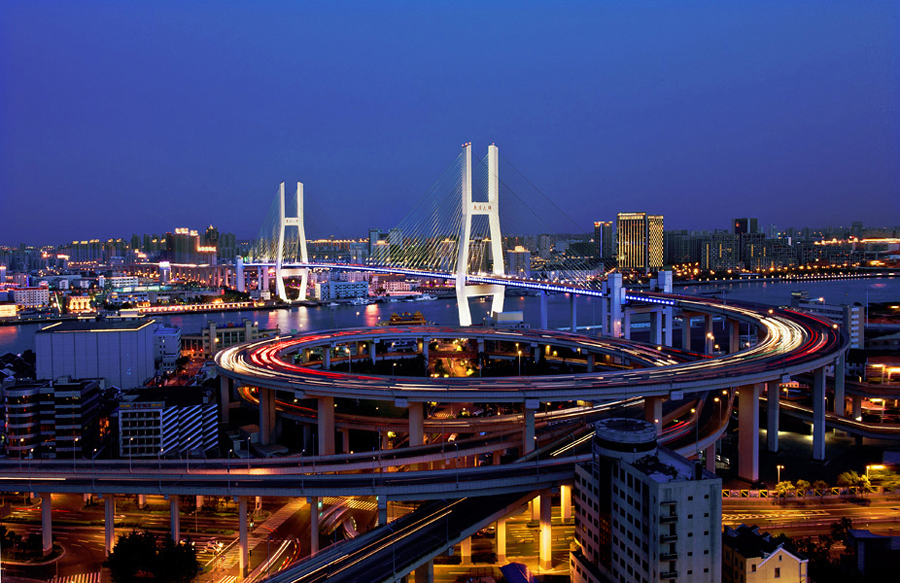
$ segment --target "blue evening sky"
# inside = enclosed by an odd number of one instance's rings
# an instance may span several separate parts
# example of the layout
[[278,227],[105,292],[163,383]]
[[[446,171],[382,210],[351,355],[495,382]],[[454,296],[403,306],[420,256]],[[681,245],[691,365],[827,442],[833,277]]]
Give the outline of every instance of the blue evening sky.
[[3,0],[0,4],[0,244],[38,244],[163,232],[181,226],[203,229],[211,223],[244,237],[255,236],[280,181],[306,183],[306,194],[331,213],[345,236],[363,236],[369,226],[393,227],[457,156],[461,143],[471,141],[478,159],[490,143],[588,231],[594,219],[612,219],[618,211],[664,213],[667,228],[726,229],[732,217],[755,216],[765,225],[900,225],[900,4],[896,1],[712,2],[273,2],[72,1]]

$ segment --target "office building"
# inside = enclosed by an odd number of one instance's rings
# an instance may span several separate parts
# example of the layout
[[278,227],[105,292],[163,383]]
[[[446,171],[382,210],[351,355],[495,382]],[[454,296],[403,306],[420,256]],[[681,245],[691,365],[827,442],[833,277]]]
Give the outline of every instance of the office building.
[[662,215],[649,215],[645,213],[619,213],[617,217],[616,228],[618,266],[623,269],[631,269],[648,271],[662,267],[664,256],[664,223]]
[[36,287],[24,287],[13,290],[14,301],[19,306],[25,308],[44,307],[49,305],[50,301],[49,287],[43,286],[38,286]]
[[156,326],[155,320],[149,319],[107,321],[91,320],[69,321],[52,324],[37,332],[35,336],[36,356],[36,373],[38,378],[49,379],[67,376],[74,378],[103,378],[110,385],[125,389],[142,386],[146,381],[154,376],[154,355],[153,332]]
[[743,524],[736,528],[726,527],[722,536],[723,546],[722,583],[808,583],[808,559],[777,541],[769,533],[760,533],[757,526],[749,527]]
[[147,458],[177,456],[206,452],[218,445],[218,408],[214,399],[207,395],[203,387],[160,387],[147,389],[127,395],[119,405],[120,436],[119,441],[119,454],[121,458],[136,457]]
[[154,331],[154,360],[157,373],[162,374],[170,374],[174,373],[177,367],[177,361],[181,354],[181,330],[178,326],[161,324]]
[[803,290],[792,291],[791,305],[803,311],[829,319],[842,327],[849,335],[851,349],[860,349],[865,348],[865,307],[860,305],[832,305],[824,303],[824,297],[809,299],[807,291]]
[[195,334],[182,334],[181,339],[183,353],[194,358],[208,359],[213,357],[218,351],[240,343],[280,334],[279,328],[267,329],[260,329],[257,323],[244,318],[241,325],[233,325],[219,326],[214,322],[209,322],[207,327]]
[[739,218],[732,221],[733,228],[732,232],[737,235],[748,234],[754,234],[758,232],[758,220],[755,218]]
[[522,246],[516,246],[514,249],[506,251],[506,274],[514,277],[526,279],[531,277],[531,253]]
[[616,254],[614,231],[614,224],[610,221],[594,221],[594,231],[595,257],[602,261],[614,259]]
[[740,263],[739,236],[731,233],[719,231],[702,240],[700,244],[700,269],[719,272],[737,269]]
[[632,419],[611,418],[596,422],[593,440],[593,461],[587,466],[576,466],[575,485],[573,496],[576,517],[575,530],[577,549],[570,552],[570,576],[573,583],[653,583],[664,581],[719,583],[721,576],[721,480],[698,464],[658,446],[655,426],[651,423]]

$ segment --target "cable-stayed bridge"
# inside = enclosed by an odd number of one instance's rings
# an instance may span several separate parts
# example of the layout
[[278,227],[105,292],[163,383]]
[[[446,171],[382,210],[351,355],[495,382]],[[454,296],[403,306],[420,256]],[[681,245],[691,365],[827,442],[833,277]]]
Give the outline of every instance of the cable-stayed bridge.
[[[331,268],[402,274],[455,281],[461,326],[472,324],[467,299],[478,296],[491,296],[493,312],[503,312],[504,288],[510,286],[546,291],[557,291],[594,295],[606,295],[600,288],[605,269],[590,243],[582,241],[563,242],[565,234],[576,234],[582,229],[511,164],[500,158],[498,146],[490,145],[486,157],[472,163],[472,144],[465,144],[457,157],[386,238],[371,240],[359,262],[336,261],[332,258],[310,257],[306,226],[321,222],[307,220],[303,185],[298,183],[294,196],[288,196],[282,183],[259,233],[248,263],[238,264],[238,287],[244,286],[243,268],[254,266],[259,274],[261,288],[268,289],[269,268],[273,267],[277,294],[283,300],[306,299],[310,268]],[[300,277],[299,297],[289,298],[285,279]],[[534,257],[525,247],[538,250]]]

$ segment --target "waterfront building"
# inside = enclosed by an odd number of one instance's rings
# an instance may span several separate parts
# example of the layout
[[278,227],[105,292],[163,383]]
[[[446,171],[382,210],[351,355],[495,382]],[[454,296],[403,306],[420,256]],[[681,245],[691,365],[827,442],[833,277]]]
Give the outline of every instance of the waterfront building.
[[125,397],[119,406],[119,454],[121,458],[134,457],[153,458],[159,456],[163,457],[209,451],[218,445],[218,408],[215,400],[208,395],[203,387],[158,387],[135,392]]
[[594,232],[595,258],[602,261],[607,260],[611,260],[615,258],[616,252],[614,243],[615,239],[614,232],[614,224],[610,221],[594,221]]
[[739,235],[718,231],[702,241],[700,247],[700,268],[706,270],[719,271],[736,270],[740,260],[739,253]]
[[664,256],[664,226],[663,215],[649,215],[645,213],[619,213],[617,217],[616,230],[618,267],[625,269],[633,269],[652,270],[662,267]]
[[331,280],[315,284],[315,298],[321,301],[332,301],[338,299],[352,299],[358,297],[368,297],[369,293],[369,286],[367,281],[336,281]]
[[632,419],[612,418],[596,422],[593,440],[593,461],[585,466],[576,466],[574,493],[576,550],[570,551],[570,576],[573,583],[628,582],[644,583],[666,581],[719,583],[721,575],[721,480],[698,464],[658,446],[656,428],[652,423]]
[[767,533],[761,533],[756,526],[750,527],[743,524],[736,528],[726,527],[722,536],[723,559],[722,564],[722,583],[808,583],[808,559],[790,549]]
[[826,304],[823,297],[810,299],[807,291],[801,290],[792,292],[791,306],[818,316],[827,318],[840,325],[850,335],[850,349],[865,349],[865,307],[860,305],[836,305]]
[[178,326],[161,324],[154,331],[153,335],[154,343],[154,359],[156,371],[159,373],[170,374],[175,372],[177,366],[176,362],[181,355],[182,345],[181,330]]
[[25,308],[44,307],[49,305],[50,301],[49,288],[46,286],[38,286],[34,287],[24,287],[12,290],[15,302],[18,306]]
[[241,325],[237,326],[231,325],[219,326],[214,322],[209,322],[206,328],[195,334],[181,334],[182,350],[185,355],[207,359],[212,358],[218,351],[240,343],[279,334],[281,330],[277,327],[272,329],[259,329],[258,323],[243,318]]
[[507,275],[519,278],[531,278],[531,253],[522,246],[517,246],[513,249],[506,251],[506,264],[505,268]]
[[36,360],[36,373],[38,378],[49,379],[67,376],[74,378],[105,378],[108,384],[125,389],[141,386],[154,375],[153,331],[157,325],[154,319],[138,319],[113,321],[91,320],[68,321],[51,324],[35,334]]

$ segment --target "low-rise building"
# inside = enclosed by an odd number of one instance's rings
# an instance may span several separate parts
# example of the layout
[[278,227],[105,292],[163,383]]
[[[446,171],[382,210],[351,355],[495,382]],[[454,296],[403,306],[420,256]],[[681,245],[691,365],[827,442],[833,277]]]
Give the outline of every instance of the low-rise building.
[[148,458],[180,456],[209,451],[218,445],[218,408],[215,400],[208,395],[203,387],[179,387],[144,388],[126,396],[119,406],[119,454],[121,458],[134,457]]
[[761,533],[756,526],[747,526],[743,524],[736,528],[726,527],[722,536],[723,546],[722,583],[808,583],[808,559],[791,549],[786,548],[784,544],[767,533]]
[[41,307],[48,306],[50,302],[49,288],[44,286],[39,286],[35,287],[24,287],[13,290],[13,294],[15,302],[18,306],[25,308]]
[[317,283],[315,287],[315,295],[317,300],[324,301],[330,301],[338,299],[351,299],[359,297],[368,297],[369,293],[369,287],[368,282],[364,281],[330,281]]
[[240,343],[280,334],[280,329],[276,327],[272,329],[260,329],[257,322],[253,322],[247,319],[243,319],[242,324],[238,326],[233,325],[219,326],[214,322],[210,322],[207,327],[203,329],[197,334],[183,334],[181,338],[182,342],[182,352],[189,357],[211,359],[218,351]]
[[154,357],[156,372],[168,374],[174,373],[177,367],[177,361],[180,357],[182,348],[181,330],[178,326],[161,324],[154,331]]

